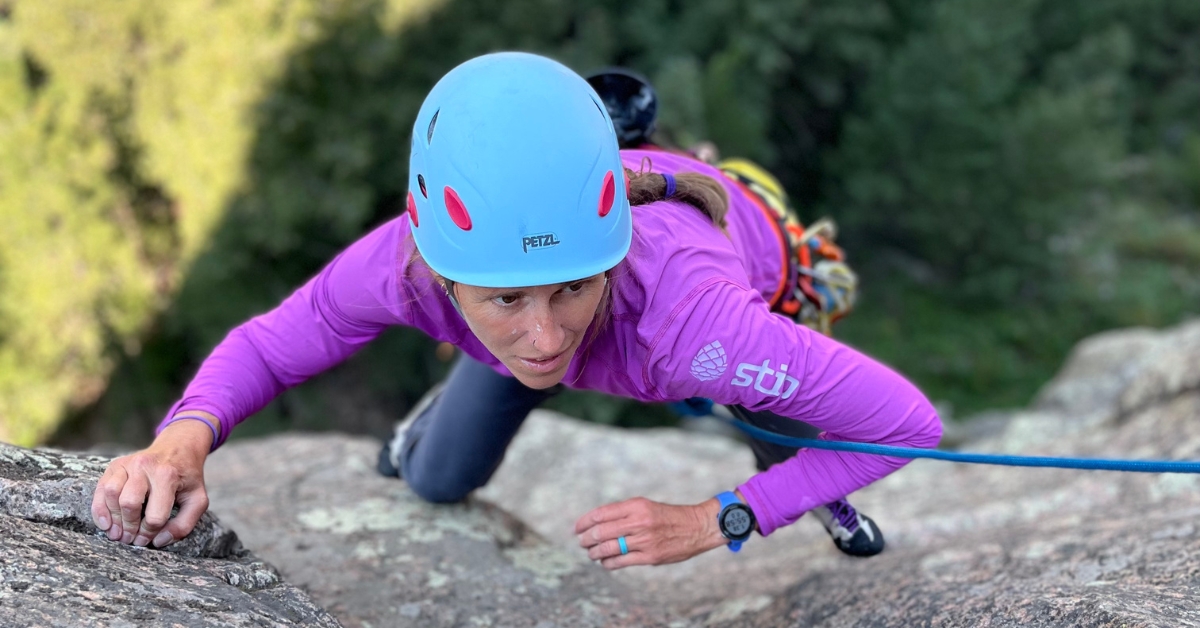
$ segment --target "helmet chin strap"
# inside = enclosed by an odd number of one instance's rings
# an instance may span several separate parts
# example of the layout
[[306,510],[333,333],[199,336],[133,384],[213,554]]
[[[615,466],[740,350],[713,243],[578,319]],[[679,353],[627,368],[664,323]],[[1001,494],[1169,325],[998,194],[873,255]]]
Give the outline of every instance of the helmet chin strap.
[[462,310],[454,290],[455,282],[443,278],[444,282],[443,287],[444,291],[452,304],[454,308],[462,319],[469,324]]

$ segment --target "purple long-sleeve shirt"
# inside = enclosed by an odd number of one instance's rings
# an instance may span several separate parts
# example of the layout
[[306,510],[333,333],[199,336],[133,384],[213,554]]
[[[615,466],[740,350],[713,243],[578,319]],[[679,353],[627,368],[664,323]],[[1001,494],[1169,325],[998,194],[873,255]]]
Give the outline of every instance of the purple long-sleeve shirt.
[[[760,209],[735,185],[701,162],[665,152],[621,151],[627,167],[637,170],[646,156],[655,172],[697,171],[715,176],[729,191],[728,237],[715,228],[707,217],[686,203],[663,201],[633,208],[634,236],[629,256],[614,272],[611,317],[588,347],[574,355],[563,381],[566,386],[656,402],[701,397],[806,421],[825,431],[822,438],[932,448],[941,438],[941,424],[932,405],[913,385],[888,368],[850,348],[772,312],[767,302],[784,272],[782,243]],[[415,250],[407,217],[401,215],[351,245],[318,274],[276,308],[236,328],[214,349],[168,417],[182,410],[204,410],[220,418],[222,442],[238,423],[263,407],[284,390],[339,363],[394,324],[415,327],[507,375],[512,375],[476,338],[423,266],[410,263]],[[818,450],[801,450],[796,456],[756,475],[738,487],[757,516],[762,535],[795,521],[806,511],[846,495],[902,467],[905,459]]]

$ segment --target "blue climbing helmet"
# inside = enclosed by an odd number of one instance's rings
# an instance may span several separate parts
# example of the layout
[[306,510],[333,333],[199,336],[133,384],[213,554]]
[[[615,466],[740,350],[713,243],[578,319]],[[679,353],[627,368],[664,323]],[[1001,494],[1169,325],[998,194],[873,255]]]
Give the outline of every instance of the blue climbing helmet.
[[632,225],[625,180],[613,123],[593,88],[579,75],[556,61],[532,54],[507,52],[485,55],[463,63],[444,76],[426,97],[414,124],[410,161],[408,207],[414,240],[423,258],[434,271],[452,281],[484,287],[519,287],[567,282],[597,274],[618,265],[630,248]]

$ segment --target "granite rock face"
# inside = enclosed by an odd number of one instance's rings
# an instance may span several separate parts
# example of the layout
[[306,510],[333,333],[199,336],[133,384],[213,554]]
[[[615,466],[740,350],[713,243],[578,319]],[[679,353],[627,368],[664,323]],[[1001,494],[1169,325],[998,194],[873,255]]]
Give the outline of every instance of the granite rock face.
[[[884,554],[867,560],[840,556],[816,521],[802,521],[767,538],[753,538],[738,555],[715,551],[679,565],[616,572],[618,580],[637,586],[699,626],[1200,626],[1200,477],[962,465],[918,460],[898,473],[851,496],[851,502],[879,522],[890,545]],[[998,435],[967,444],[962,449],[1023,454],[1160,459],[1200,459],[1200,322],[1162,331],[1134,330],[1104,334],[1081,343],[1063,369],[1027,410],[1009,412]],[[623,432],[541,415],[530,417],[493,482],[479,496],[519,512],[535,529],[565,547],[574,545],[568,522],[598,504],[639,495],[674,503],[694,503],[735,485],[754,472],[752,457],[744,446],[720,438],[667,431]]]
[[[379,444],[368,439],[339,436],[286,436],[229,445],[211,458],[205,469],[212,507],[189,537],[161,551],[112,543],[91,524],[90,505],[94,487],[109,459],[0,445],[0,626],[441,626],[679,626],[671,613],[588,562],[582,550],[566,551],[552,545],[509,514],[484,502],[437,506],[421,501],[399,480],[378,477],[372,465]],[[239,537],[212,513],[220,511],[227,522],[247,531],[249,543],[279,569],[245,550]]]
[[[766,538],[753,538],[738,555],[719,549],[682,564],[607,573],[587,561],[573,534],[574,520],[596,506],[637,496],[673,503],[698,503],[754,474],[753,458],[745,444],[721,435],[675,430],[627,431],[586,424],[539,411],[529,418],[492,483],[466,503],[448,506],[423,503],[400,481],[380,477],[373,471],[377,442],[339,435],[292,435],[230,443],[209,459],[206,474],[212,508],[193,535],[166,552],[112,544],[90,525],[91,492],[106,460],[0,446],[0,626],[531,626],[1064,626],[1200,626],[1200,477],[980,466],[919,461],[850,498],[881,525],[890,545],[882,556],[857,560],[838,553],[819,524],[805,519]],[[1099,457],[1200,459],[1200,326],[1198,322],[1163,331],[1131,330],[1100,335],[1081,344],[1028,409],[990,413],[988,431],[962,448],[974,451]]]
[[91,524],[90,507],[94,487],[108,460],[46,451],[32,451],[0,444],[0,626],[81,627],[163,625],[207,627],[292,626],[337,627],[339,623],[294,586],[282,582],[277,571],[242,548],[237,536],[207,512],[193,535],[165,550],[138,548],[112,543]]
[[669,609],[616,580],[588,561],[582,550],[553,546],[508,513],[478,500],[450,506],[424,503],[399,480],[379,476],[373,467],[379,444],[374,440],[333,435],[287,436],[229,444],[211,457],[205,469],[212,509],[239,532],[249,547],[278,567],[285,580],[306,590],[346,626],[527,626],[533,628],[577,626],[668,626],[675,618]]

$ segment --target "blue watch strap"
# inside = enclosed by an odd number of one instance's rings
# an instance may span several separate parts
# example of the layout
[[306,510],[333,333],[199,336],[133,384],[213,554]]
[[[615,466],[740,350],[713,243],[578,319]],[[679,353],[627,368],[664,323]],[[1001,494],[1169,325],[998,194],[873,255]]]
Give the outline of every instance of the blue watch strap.
[[[742,502],[733,491],[727,491],[714,496],[718,499],[720,507],[718,514],[718,527],[721,523],[721,515],[727,507],[733,504],[742,504]],[[730,540],[727,545],[731,551],[736,552],[740,550],[743,541],[738,541]]]

